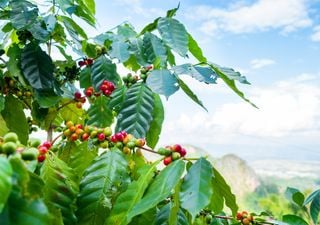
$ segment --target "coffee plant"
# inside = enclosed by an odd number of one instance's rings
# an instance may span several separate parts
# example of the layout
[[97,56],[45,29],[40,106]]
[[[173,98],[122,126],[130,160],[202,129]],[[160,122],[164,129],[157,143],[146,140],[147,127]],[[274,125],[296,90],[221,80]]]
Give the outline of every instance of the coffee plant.
[[[181,22],[174,18],[179,7],[169,10],[165,16],[157,18],[138,33],[130,23],[124,23],[91,39],[77,22],[81,21],[95,27],[95,0],[57,0],[41,2],[41,7],[28,0],[0,0],[0,18],[2,22],[0,49],[0,225],[103,225],[150,224],[161,225],[241,224],[245,225],[270,223],[268,215],[239,212],[235,197],[225,180],[206,158],[188,158],[188,150],[179,144],[156,147],[164,118],[163,102],[180,89],[193,101],[205,109],[204,105],[183,80],[183,75],[188,76],[212,86],[219,79],[244,100],[253,105],[236,86],[235,82],[248,84],[246,78],[232,69],[220,66],[207,60],[196,41]],[[36,130],[47,135],[46,141],[28,136]],[[143,156],[144,151],[156,154],[159,158],[152,162]],[[119,74],[119,65],[130,71],[126,74]],[[176,57],[182,58],[187,63],[176,65]],[[318,214],[320,210],[312,212],[313,217]],[[190,56],[196,64],[189,62]]]

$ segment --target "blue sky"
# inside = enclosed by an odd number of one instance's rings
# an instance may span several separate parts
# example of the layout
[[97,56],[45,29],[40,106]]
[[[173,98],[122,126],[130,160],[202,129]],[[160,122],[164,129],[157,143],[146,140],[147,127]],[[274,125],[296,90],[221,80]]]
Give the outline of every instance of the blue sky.
[[[203,49],[205,54],[210,61],[237,69],[253,84],[251,86],[239,85],[249,98],[259,106],[259,110],[253,108],[235,95],[220,82],[216,85],[210,86],[186,79],[190,86],[204,102],[209,112],[203,111],[180,92],[166,101],[166,120],[161,138],[161,143],[187,143],[202,147],[215,156],[231,152],[236,153],[247,159],[267,159],[272,158],[305,160],[320,160],[320,65],[319,61],[320,51],[320,0],[247,0],[240,1],[210,0],[201,1],[191,0],[181,0],[177,18],[184,23],[189,32],[197,39]],[[98,24],[97,31],[92,31],[92,35],[109,30],[125,20],[131,22],[138,30],[158,16],[165,15],[166,10],[177,6],[179,1],[173,0],[116,0],[112,1],[96,0]]]

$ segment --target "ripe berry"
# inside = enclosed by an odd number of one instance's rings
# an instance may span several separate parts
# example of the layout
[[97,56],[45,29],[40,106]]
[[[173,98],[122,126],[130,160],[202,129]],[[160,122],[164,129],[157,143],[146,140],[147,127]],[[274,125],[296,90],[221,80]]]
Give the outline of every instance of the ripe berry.
[[169,157],[165,157],[163,161],[164,165],[169,165],[172,161],[172,160],[171,156],[167,156]]
[[87,141],[89,139],[90,135],[87,133],[83,133],[81,139],[82,137],[82,141]]
[[237,220],[241,220],[242,218],[242,213],[241,212],[237,212],[236,218]]
[[139,147],[143,147],[145,144],[145,140],[142,138],[138,139],[135,141],[136,146]]
[[85,64],[85,62],[83,61],[79,61],[78,64],[80,67],[84,66]]
[[77,135],[82,135],[84,132],[82,129],[78,128],[77,128],[75,132]]
[[50,141],[46,141],[42,143],[42,146],[44,146],[49,149],[50,149],[52,145]]
[[81,98],[81,93],[77,91],[77,92],[74,93],[74,98],[77,100]]
[[97,136],[98,140],[100,141],[104,141],[105,140],[105,136],[104,133],[99,133]]
[[85,92],[85,94],[87,97],[91,97],[93,93],[93,91],[89,89],[88,88]]
[[75,127],[79,129],[83,129],[83,125],[81,124],[76,124]]
[[111,92],[115,90],[115,85],[111,82],[108,83],[108,88]]
[[115,135],[111,136],[111,140],[110,138],[111,142],[116,143],[118,141]]
[[81,109],[83,104],[81,102],[77,102],[76,105],[77,108],[80,109]]
[[180,153],[181,157],[184,157],[187,153],[187,152],[185,148],[182,148],[179,153]]
[[181,145],[177,144],[176,144],[172,146],[172,150],[176,152],[179,152],[179,154],[182,149]]
[[74,126],[70,126],[72,127],[69,127],[70,132],[74,133],[75,132],[77,128]]
[[103,92],[106,90],[108,90],[108,88],[107,84],[103,84],[98,88]]
[[44,155],[45,154],[48,152],[48,148],[47,147],[42,145],[43,146],[39,146],[38,150],[40,154]]
[[70,137],[71,142],[72,141],[76,141],[78,139],[78,135],[75,133],[73,133]]
[[116,133],[115,136],[118,141],[123,141],[124,137],[122,133],[118,132],[120,133]]
[[241,222],[242,222],[243,225],[250,225],[251,222],[250,221],[248,218],[243,218]]
[[107,89],[108,90],[104,90],[103,93],[105,96],[109,96],[113,93],[111,91]]
[[89,66],[93,64],[93,59],[89,58],[85,61],[86,65],[90,65]]
[[[128,135],[126,131],[121,131],[120,133],[124,136],[122,137],[126,137]],[[133,136],[132,135],[132,137],[133,137]]]
[[42,162],[46,159],[46,155],[38,155],[37,160],[39,161],[37,162]]

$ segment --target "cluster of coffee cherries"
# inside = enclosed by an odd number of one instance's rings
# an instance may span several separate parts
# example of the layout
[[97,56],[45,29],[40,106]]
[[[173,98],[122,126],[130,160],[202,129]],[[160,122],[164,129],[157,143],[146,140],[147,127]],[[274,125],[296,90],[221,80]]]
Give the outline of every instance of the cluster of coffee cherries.
[[85,127],[81,124],[74,124],[71,120],[66,123],[66,128],[63,132],[63,137],[72,142],[79,140],[82,141],[88,141],[89,139],[95,144],[102,148],[115,147],[122,150],[124,153],[128,154],[137,147],[143,147],[145,144],[145,140],[135,138],[132,134],[128,134],[124,131],[119,132],[113,135],[112,134],[112,129],[109,127],[102,128],[98,128],[94,126],[85,126]]
[[32,92],[29,90],[23,87],[19,82],[14,79],[10,77],[7,76],[3,78],[5,79],[4,80],[2,88],[0,85],[0,92],[5,95],[10,94],[12,94],[19,98],[23,99],[27,99],[31,97],[32,96]]
[[81,109],[83,105],[86,101],[86,97],[84,96],[82,96],[81,92],[77,91],[74,93],[74,99],[76,103],[76,107],[80,109]]
[[115,134],[110,137],[111,144],[119,149],[122,149],[123,153],[128,154],[130,154],[132,150],[133,150],[137,147],[140,148],[144,146],[145,144],[145,140],[142,138],[135,138],[132,134],[128,134],[124,131],[122,131]]
[[253,220],[253,216],[246,211],[241,211],[243,212],[238,212],[236,216],[236,219],[240,221],[243,225],[248,225],[253,224],[254,218]]
[[101,95],[102,94],[108,97],[112,94],[116,87],[115,86],[111,81],[104,80],[100,86],[99,89],[101,91],[96,92],[92,86],[88,87],[85,91],[85,96],[89,98],[93,96],[95,96],[97,97]]
[[91,66],[93,63],[93,59],[91,58],[85,58],[82,60],[78,61],[78,65],[81,67],[86,66]]
[[164,148],[159,148],[157,152],[161,155],[162,155],[166,156],[163,161],[164,165],[169,165],[171,162],[176,160],[180,158],[185,156],[187,153],[186,149],[181,146],[182,145],[176,144],[171,146],[167,146]]
[[37,158],[38,162],[42,162],[46,159],[46,155],[50,149],[51,149],[52,145],[50,141],[46,141],[44,142],[40,145],[38,147],[38,153],[39,153]]
[[149,71],[153,69],[153,67],[151,64],[150,66],[144,67],[140,69],[140,76],[138,75],[134,75],[130,73],[129,72],[126,76],[122,77],[122,79],[125,85],[128,87],[132,86],[134,84],[140,80],[144,82],[146,81],[148,74]]

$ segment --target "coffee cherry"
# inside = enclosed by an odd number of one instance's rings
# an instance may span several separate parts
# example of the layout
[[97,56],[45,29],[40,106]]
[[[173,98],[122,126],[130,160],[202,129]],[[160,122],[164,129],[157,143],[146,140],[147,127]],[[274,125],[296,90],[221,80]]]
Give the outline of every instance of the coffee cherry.
[[78,64],[80,67],[85,66],[85,62],[83,61],[78,61]]
[[79,128],[77,128],[75,132],[77,135],[82,135],[84,132],[85,131]]
[[185,148],[182,148],[179,153],[180,153],[181,157],[184,157],[187,153],[187,152]]
[[182,149],[181,145],[177,144],[176,144],[172,146],[172,150],[176,152],[179,152],[179,154]]
[[38,150],[40,154],[44,155],[45,154],[48,152],[48,148],[47,147],[42,145],[43,146],[39,146]]
[[100,147],[103,148],[108,148],[109,144],[108,141],[104,141],[100,143]]
[[109,96],[113,93],[111,91],[107,89],[108,90],[104,90],[103,93],[105,96]]
[[162,155],[168,156],[171,155],[172,152],[170,152],[172,151],[166,148],[159,148],[158,151],[159,154]]
[[66,125],[69,129],[70,127],[75,125],[74,124],[72,121],[67,121],[66,124]]
[[76,141],[78,139],[78,135],[75,133],[73,133],[70,137],[71,142],[72,141]]
[[95,138],[97,136],[98,132],[95,130],[93,130],[90,134],[90,138]]
[[70,136],[72,132],[68,129],[64,131],[63,134],[64,136],[69,137]]
[[15,152],[16,152],[17,145],[15,144],[17,143],[11,142],[4,142],[6,143],[2,144],[2,148],[3,152],[7,154],[7,155],[12,154]]
[[38,154],[38,149],[37,149],[33,147],[26,149],[25,150],[21,152],[21,156],[23,160],[35,160],[37,158]]
[[141,139],[137,139],[135,142],[136,146],[139,147],[143,147],[145,144],[145,139],[139,138]]
[[89,66],[93,64],[93,59],[89,58],[85,61],[86,65],[88,65]]
[[207,224],[211,224],[213,218],[211,214],[207,214],[205,218]]
[[103,129],[103,132],[105,136],[109,137],[112,133],[112,129],[109,127],[107,127]]
[[74,126],[78,129],[83,129],[83,125],[81,124],[77,124]]
[[128,147],[123,147],[122,151],[123,151],[124,154],[130,154],[131,153],[131,149]]
[[176,160],[180,158],[180,156],[181,158],[180,153],[176,152],[173,152],[172,155],[172,160]]
[[81,93],[77,91],[77,92],[74,93],[74,98],[77,100],[81,98]]
[[136,146],[135,142],[131,141],[130,141],[125,145],[129,148],[132,149],[136,147]]
[[124,135],[123,134],[119,132],[120,133],[116,133],[115,136],[118,141],[123,141],[124,137]]
[[105,136],[104,133],[99,133],[97,136],[98,140],[100,141],[104,141],[105,140]]
[[37,162],[42,162],[46,159],[46,155],[38,155],[37,160],[39,161]]
[[241,222],[243,225],[250,225],[251,222],[250,221],[248,218],[243,218]]
[[81,102],[77,102],[76,105],[77,108],[80,109],[81,109],[83,104]]
[[50,141],[46,141],[42,143],[42,146],[44,146],[49,149],[50,149],[52,145]]
[[88,97],[91,97],[93,93],[94,92],[90,89],[88,89],[85,91],[85,95]]
[[90,135],[87,133],[83,133],[81,137],[82,139],[82,141],[87,141],[89,139]]
[[16,133],[12,132],[8,132],[10,133],[5,134],[3,138],[4,142],[16,142],[18,141],[18,137]]
[[166,165],[166,166],[170,164],[172,161],[172,160],[171,156],[167,156],[169,157],[165,157],[163,161],[164,165]]
[[115,135],[111,136],[111,140],[110,138],[111,142],[115,143],[118,142],[118,141]]
[[242,218],[242,213],[241,212],[237,212],[236,218],[237,220],[241,220],[243,217]]

